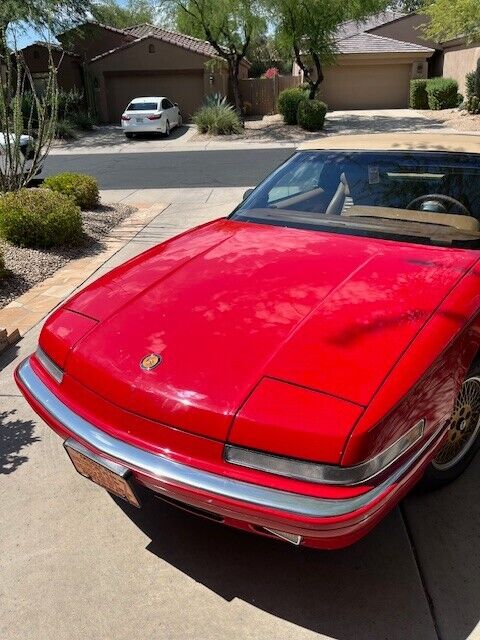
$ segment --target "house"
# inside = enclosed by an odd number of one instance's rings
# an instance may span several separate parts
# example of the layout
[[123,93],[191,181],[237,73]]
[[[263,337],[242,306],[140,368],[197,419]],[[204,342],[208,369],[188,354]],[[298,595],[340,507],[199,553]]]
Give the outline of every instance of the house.
[[[198,108],[209,93],[228,93],[228,73],[224,62],[218,56],[215,50],[208,42],[182,34],[147,24],[121,29],[90,21],[57,36],[63,51],[74,57],[82,71],[82,85],[87,95],[92,95],[101,123],[119,123],[122,113],[132,98],[144,95],[166,95],[179,104],[184,119],[188,119]],[[44,60],[39,43],[31,46],[32,52],[24,50],[27,66],[33,65],[37,73],[46,72],[47,64],[43,68],[39,60]],[[69,88],[78,81],[76,67],[68,62],[62,75],[58,75],[60,87]],[[240,77],[247,77],[249,62],[243,61],[240,70]],[[65,56],[59,68],[64,65]]]
[[464,96],[466,92],[465,81],[466,74],[476,69],[480,56],[480,42],[468,42],[463,36],[446,42],[441,43],[440,55],[437,64],[437,75],[441,75],[455,79],[458,83],[459,87],[459,92]]
[[[350,21],[343,23],[338,29],[335,41],[338,54],[334,65],[324,68],[324,79],[319,89],[319,97],[327,103],[330,109],[351,109],[400,108],[408,106],[410,79],[428,77],[428,61],[437,53],[433,43],[423,40],[421,27],[427,18],[414,14],[405,14],[394,11],[386,11],[375,15],[362,22]],[[293,74],[302,74],[298,67],[294,65]]]
[[60,46],[51,43],[39,42],[36,42],[24,48],[21,52],[25,63],[31,74],[34,85],[37,92],[41,92],[43,86],[48,76],[49,61],[51,56],[54,64],[57,69],[57,81],[60,87],[66,90],[70,90],[75,89],[82,90],[84,85],[82,66],[82,58],[75,53],[65,50]]

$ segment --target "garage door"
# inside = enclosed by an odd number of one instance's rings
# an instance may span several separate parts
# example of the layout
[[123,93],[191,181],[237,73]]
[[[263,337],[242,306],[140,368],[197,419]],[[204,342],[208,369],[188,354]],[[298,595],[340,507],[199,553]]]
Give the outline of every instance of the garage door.
[[320,96],[327,104],[330,109],[370,109],[393,108],[404,108],[408,106],[409,83],[411,76],[411,64],[397,64],[395,65],[341,66],[331,67],[325,70],[325,78],[320,88]]
[[189,119],[202,102],[204,94],[203,71],[199,70],[198,72],[180,73],[178,75],[164,74],[141,75],[141,71],[137,76],[134,72],[124,75],[114,75],[106,77],[106,85],[109,119],[113,123],[118,123],[125,108],[133,98],[144,96],[165,96],[178,103],[185,121]]

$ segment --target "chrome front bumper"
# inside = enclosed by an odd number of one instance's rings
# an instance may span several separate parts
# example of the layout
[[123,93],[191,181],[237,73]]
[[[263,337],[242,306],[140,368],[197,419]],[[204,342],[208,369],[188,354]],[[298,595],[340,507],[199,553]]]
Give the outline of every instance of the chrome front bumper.
[[420,463],[429,450],[434,448],[443,434],[443,423],[425,443],[422,447],[380,484],[362,495],[344,499],[324,499],[274,489],[237,480],[197,469],[136,447],[110,436],[93,425],[71,410],[52,393],[36,374],[27,358],[18,368],[17,374],[19,382],[27,396],[40,405],[47,414],[75,438],[88,445],[99,455],[103,455],[132,470],[152,478],[161,483],[188,490],[211,494],[243,504],[260,507],[308,518],[328,518],[348,515],[367,507],[385,493],[418,463]]

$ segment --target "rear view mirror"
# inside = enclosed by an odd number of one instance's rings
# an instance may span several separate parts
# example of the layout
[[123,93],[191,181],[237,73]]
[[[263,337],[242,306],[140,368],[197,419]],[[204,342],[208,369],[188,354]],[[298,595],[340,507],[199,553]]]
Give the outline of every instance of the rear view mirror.
[[246,190],[243,195],[243,200],[245,200],[254,190],[254,188],[250,188]]

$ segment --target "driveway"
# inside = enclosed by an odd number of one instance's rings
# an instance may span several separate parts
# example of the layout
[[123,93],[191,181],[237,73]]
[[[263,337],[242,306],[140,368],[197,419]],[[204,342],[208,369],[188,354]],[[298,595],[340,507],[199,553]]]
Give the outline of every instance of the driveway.
[[[0,358],[0,488],[2,516],[0,520],[0,639],[5,640],[74,640],[88,638],[195,640],[333,639],[340,640],[480,640],[480,548],[477,541],[480,528],[480,457],[461,480],[445,490],[430,495],[412,495],[364,540],[349,549],[335,552],[311,551],[238,532],[184,513],[151,498],[141,511],[117,501],[75,473],[56,435],[39,421],[19,395],[11,377],[16,363],[35,348],[39,327],[34,327],[18,345]],[[193,205],[176,199],[94,275],[99,274],[184,229],[229,212],[244,187],[240,187],[227,202],[222,189],[212,189],[206,203]]]
[[441,113],[425,112],[407,109],[332,111],[327,114],[324,131],[320,132],[307,132],[296,126],[285,126],[280,115],[249,118],[245,124],[245,131],[242,135],[220,136],[214,137],[198,134],[194,125],[189,125],[173,130],[170,137],[146,135],[130,140],[125,138],[120,127],[116,126],[101,127],[92,132],[80,136],[78,140],[67,142],[57,142],[52,146],[51,155],[104,154],[108,153],[123,154],[158,152],[198,151],[203,150],[232,149],[271,147],[294,147],[302,141],[327,135],[385,132],[439,131],[454,132],[454,129],[444,124],[445,118]]

